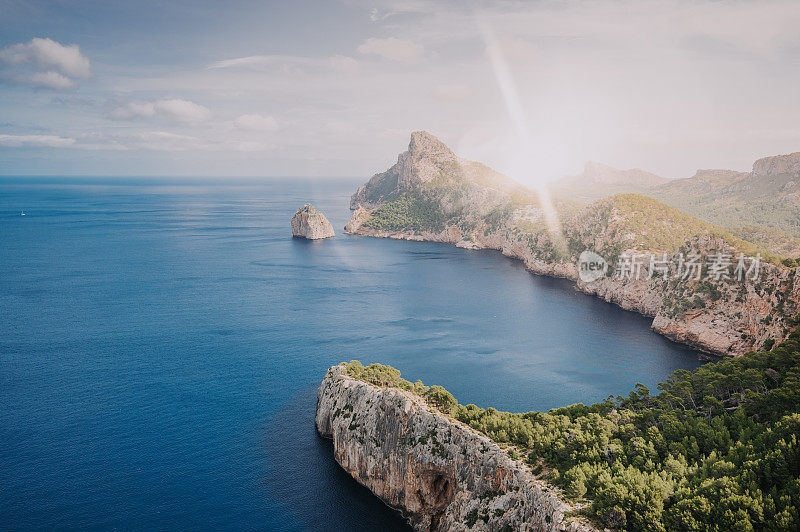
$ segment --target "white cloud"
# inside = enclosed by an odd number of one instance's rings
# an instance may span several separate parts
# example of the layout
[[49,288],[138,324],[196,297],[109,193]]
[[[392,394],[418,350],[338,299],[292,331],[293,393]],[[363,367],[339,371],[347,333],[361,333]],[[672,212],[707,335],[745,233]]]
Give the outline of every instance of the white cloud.
[[358,52],[365,55],[377,55],[395,61],[406,63],[415,63],[420,61],[424,54],[424,47],[411,41],[391,37],[386,39],[370,38],[356,48]]
[[27,77],[27,81],[31,84],[53,89],[67,89],[75,87],[76,83],[73,80],[54,71],[48,71],[44,72],[37,72],[32,74]]
[[216,144],[194,136],[184,135],[163,131],[144,130],[144,131],[104,133],[100,132],[92,133],[80,137],[73,148],[87,150],[119,150],[123,151],[138,150],[173,152],[207,150],[212,149]]
[[286,55],[257,55],[235,58],[214,62],[207,67],[208,70],[229,69],[241,69],[276,72],[287,74],[293,74],[322,69],[328,69],[341,72],[355,72],[358,68],[358,62],[352,57],[337,54],[326,58],[316,58]]
[[76,140],[70,139],[72,148],[84,150],[150,151],[167,152],[262,152],[275,149],[274,145],[256,141],[234,140],[212,136],[208,137],[181,134],[160,130],[144,130],[140,131],[128,131],[108,133],[96,132],[83,135]]
[[74,145],[76,141],[72,138],[68,138],[52,135],[18,135],[0,134],[0,146],[7,147],[66,147]]
[[34,38],[30,42],[14,44],[0,50],[0,61],[18,71],[9,77],[14,81],[54,89],[67,89],[75,86],[74,78],[86,78],[91,77],[90,61],[80,51],[78,45],[63,45],[48,38]]
[[189,124],[198,123],[206,120],[211,117],[211,112],[208,108],[190,101],[181,99],[168,99],[155,102],[155,112],[163,115],[176,122]]
[[184,135],[162,130],[144,130],[129,132],[91,132],[72,138],[53,135],[20,135],[0,134],[0,148],[64,148],[93,151],[138,151],[179,152],[262,152],[276,149],[274,145],[261,142],[236,140],[225,138],[203,138],[198,136]]
[[147,102],[141,103],[131,102],[121,103],[115,102],[112,107],[108,112],[109,118],[116,120],[131,120],[144,117],[151,117],[155,115],[155,104],[152,102]]
[[160,151],[180,151],[201,149],[204,144],[201,140],[196,137],[176,134],[162,131],[149,131],[135,134],[129,139],[125,139],[129,141],[128,147]]
[[470,87],[464,84],[442,84],[435,86],[432,92],[435,99],[442,102],[448,103],[466,100],[471,96],[471,91]]
[[211,69],[242,68],[243,67],[247,68],[260,67],[289,62],[301,62],[299,58],[289,56],[273,55],[255,55],[216,61],[206,68]]
[[273,116],[264,116],[257,114],[246,114],[238,117],[234,122],[234,126],[239,129],[249,131],[263,131],[267,132],[276,131],[279,127],[277,122]]
[[358,62],[354,58],[347,56],[339,55],[335,55],[328,60],[331,67],[335,70],[343,72],[354,72],[358,70]]
[[208,120],[211,116],[211,112],[208,108],[190,101],[181,99],[165,99],[149,102],[116,102],[108,113],[109,118],[116,120],[132,120],[140,118],[162,117],[174,123],[192,125]]

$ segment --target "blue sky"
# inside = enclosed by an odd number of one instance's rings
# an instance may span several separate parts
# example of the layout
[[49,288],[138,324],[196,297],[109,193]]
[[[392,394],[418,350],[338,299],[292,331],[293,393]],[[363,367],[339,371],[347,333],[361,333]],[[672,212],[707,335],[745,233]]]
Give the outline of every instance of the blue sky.
[[[434,2],[351,1],[335,2],[54,2],[0,0],[0,174],[341,176],[366,177],[387,167],[407,143],[410,131],[424,128],[439,136],[463,156],[481,160],[528,184],[579,171],[587,159],[625,168],[639,167],[670,177],[688,177],[698,168],[747,169],[757,157],[800,150],[800,33],[800,6],[795,2]],[[491,43],[501,52],[521,102],[511,117],[487,50]],[[531,134],[522,144],[514,129],[523,120]]]

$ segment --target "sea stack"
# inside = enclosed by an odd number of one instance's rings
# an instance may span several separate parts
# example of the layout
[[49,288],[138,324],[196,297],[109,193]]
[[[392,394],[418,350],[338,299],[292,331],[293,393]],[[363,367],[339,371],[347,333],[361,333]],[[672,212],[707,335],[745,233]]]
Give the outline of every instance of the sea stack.
[[291,220],[292,233],[294,237],[309,239],[322,239],[336,236],[332,225],[323,214],[312,205],[308,203],[296,211]]

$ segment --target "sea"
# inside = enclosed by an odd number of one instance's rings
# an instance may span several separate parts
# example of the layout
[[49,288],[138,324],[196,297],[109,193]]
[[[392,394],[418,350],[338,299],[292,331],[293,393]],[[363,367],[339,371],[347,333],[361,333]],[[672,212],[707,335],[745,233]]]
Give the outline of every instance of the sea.
[[[344,234],[350,195],[364,179],[35,178],[0,177],[0,530],[405,530],[403,518],[350,478],[335,462],[330,441],[315,434],[316,389],[329,366],[355,359],[393,365],[408,379],[443,385],[462,403],[513,411],[541,410],[628,393],[639,381],[653,390],[675,370],[697,368],[702,362],[698,353],[653,333],[648,319],[576,291],[569,281],[532,275],[517,261],[490,250],[465,250],[442,244],[369,238]],[[292,239],[289,221],[294,211],[308,201],[324,212],[338,233],[324,242]]]

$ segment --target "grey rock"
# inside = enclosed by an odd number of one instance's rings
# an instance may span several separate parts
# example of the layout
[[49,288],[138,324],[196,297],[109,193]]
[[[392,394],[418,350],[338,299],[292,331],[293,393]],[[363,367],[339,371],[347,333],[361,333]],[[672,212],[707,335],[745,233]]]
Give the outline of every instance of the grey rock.
[[306,204],[296,211],[291,220],[292,233],[294,237],[310,239],[320,239],[329,238],[335,236],[334,230],[332,225],[320,211],[310,204]]
[[356,480],[369,489],[389,506],[402,511],[416,530],[452,531],[456,530],[495,531],[505,529],[532,531],[595,531],[587,521],[568,515],[575,508],[559,498],[557,489],[536,478],[524,463],[512,459],[502,448],[474,430],[432,408],[420,397],[401,389],[381,387],[357,380],[346,374],[346,368],[341,365],[329,368],[318,391],[316,426],[320,435],[332,439],[336,461]]

